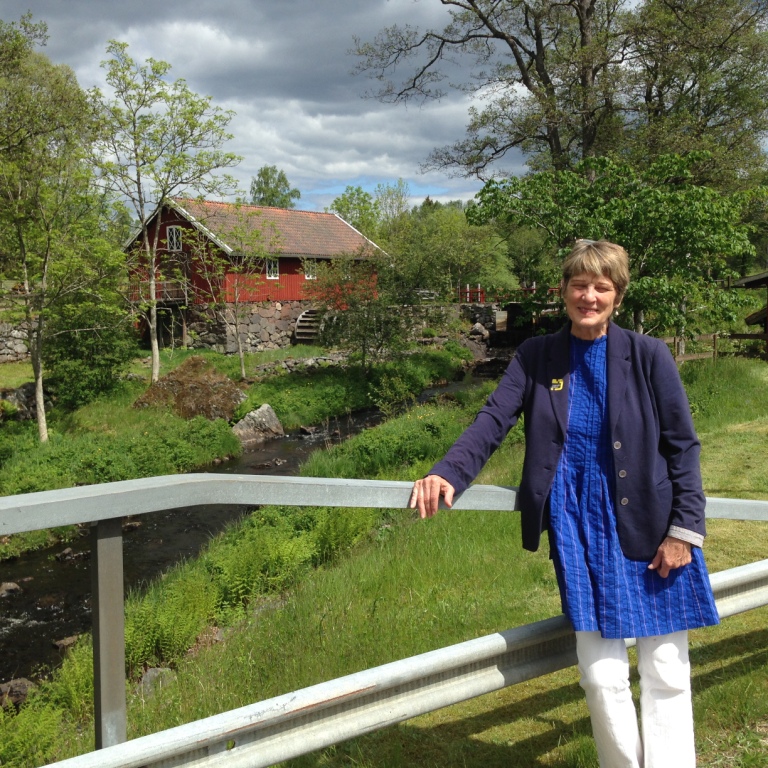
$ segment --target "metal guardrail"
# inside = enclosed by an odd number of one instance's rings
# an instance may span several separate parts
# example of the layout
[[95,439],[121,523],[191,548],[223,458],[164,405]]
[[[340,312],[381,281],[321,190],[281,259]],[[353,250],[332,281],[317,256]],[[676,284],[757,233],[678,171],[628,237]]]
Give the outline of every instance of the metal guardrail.
[[[266,766],[448,705],[575,664],[574,632],[561,616],[398,661],[155,734],[126,742],[121,517],[167,509],[213,503],[220,504],[405,508],[412,484],[408,482],[195,474],[120,482],[0,498],[0,535],[83,522],[93,523],[93,587],[95,698],[97,752],[56,763],[63,768],[106,768],[203,766]],[[723,617],[768,603],[768,560],[711,575],[719,610]],[[509,511],[515,507],[516,489],[475,485],[456,498],[453,509]],[[707,517],[768,521],[768,502],[711,498],[707,500]]]
[[[55,764],[59,768],[168,768],[181,765],[197,768],[262,768],[441,708],[576,664],[574,632],[563,615],[377,667],[197,721]],[[758,563],[711,575],[721,618],[768,603],[768,559]]]

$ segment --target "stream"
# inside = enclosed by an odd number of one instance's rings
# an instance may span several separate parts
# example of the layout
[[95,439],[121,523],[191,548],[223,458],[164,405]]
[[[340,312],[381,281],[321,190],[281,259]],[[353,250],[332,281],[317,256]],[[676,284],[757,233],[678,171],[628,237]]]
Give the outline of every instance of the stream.
[[[0,683],[23,677],[34,679],[60,664],[65,651],[55,644],[91,629],[91,589],[89,528],[83,528],[80,537],[69,543],[25,554],[14,560],[0,562],[0,583],[16,583],[22,591],[0,598]],[[123,533],[124,579],[126,593],[149,582],[173,564],[196,556],[211,538],[228,524],[246,513],[249,508],[226,505],[207,505],[167,510],[126,519]],[[200,471],[240,474],[298,475],[300,466],[313,451],[341,441],[382,421],[378,411],[365,411],[333,420],[308,435],[293,434],[269,441],[238,458]],[[476,380],[469,376],[462,381],[425,391],[419,399],[422,403],[440,394],[472,386]]]

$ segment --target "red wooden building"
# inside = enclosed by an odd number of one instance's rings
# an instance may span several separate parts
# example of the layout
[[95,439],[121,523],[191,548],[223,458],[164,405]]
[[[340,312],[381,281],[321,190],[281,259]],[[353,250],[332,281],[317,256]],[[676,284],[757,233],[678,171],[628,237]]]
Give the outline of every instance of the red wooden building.
[[[171,317],[175,307],[201,307],[212,302],[234,302],[236,290],[238,304],[249,303],[260,321],[252,325],[248,346],[253,349],[285,345],[287,338],[296,332],[296,321],[312,307],[306,296],[306,285],[316,276],[317,262],[344,255],[362,259],[370,257],[379,248],[336,214],[177,198],[155,211],[149,223],[150,243],[157,241],[155,300]],[[146,262],[139,256],[130,281],[132,297],[135,301],[149,298]],[[249,267],[247,278],[244,274],[242,254],[251,251],[259,252],[255,270]],[[127,245],[127,250],[140,253],[142,236],[138,232]],[[230,339],[226,342],[205,345],[232,348]],[[186,334],[187,317],[182,309],[181,314]]]
[[[212,252],[231,257],[235,265],[238,251],[253,247],[264,252],[259,271],[247,292],[241,292],[240,300],[255,302],[304,300],[306,282],[314,278],[317,261],[330,259],[343,254],[364,258],[371,255],[378,247],[336,214],[187,199],[175,199],[154,213],[149,226],[150,242],[154,242],[158,226],[158,284],[156,297],[158,301],[170,300],[183,289],[193,294],[185,299],[194,304],[210,303],[213,279],[202,261]],[[234,266],[219,281],[218,289],[230,294],[238,268]],[[135,274],[135,291],[139,291],[147,282],[139,270]],[[128,244],[129,249],[140,244],[138,233]],[[178,271],[183,269],[185,280],[179,279]]]

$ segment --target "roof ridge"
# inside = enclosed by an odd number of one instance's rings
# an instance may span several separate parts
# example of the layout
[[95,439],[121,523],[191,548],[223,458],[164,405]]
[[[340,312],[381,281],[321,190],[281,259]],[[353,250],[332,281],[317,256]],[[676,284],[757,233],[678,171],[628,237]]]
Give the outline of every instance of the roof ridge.
[[336,216],[336,213],[325,211],[312,211],[303,209],[285,208],[277,206],[265,206],[252,203],[221,201],[178,196],[171,199],[178,202],[183,201],[188,201],[197,204],[227,207],[241,206],[242,207],[263,210],[288,212],[298,214],[328,216]]

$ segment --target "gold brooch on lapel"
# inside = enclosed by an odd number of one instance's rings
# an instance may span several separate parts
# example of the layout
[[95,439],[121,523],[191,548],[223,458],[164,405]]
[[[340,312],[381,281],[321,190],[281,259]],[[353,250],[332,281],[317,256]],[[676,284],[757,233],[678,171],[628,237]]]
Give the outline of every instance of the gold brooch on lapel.
[[553,379],[550,387],[550,391],[560,391],[563,389],[564,383],[563,379]]

